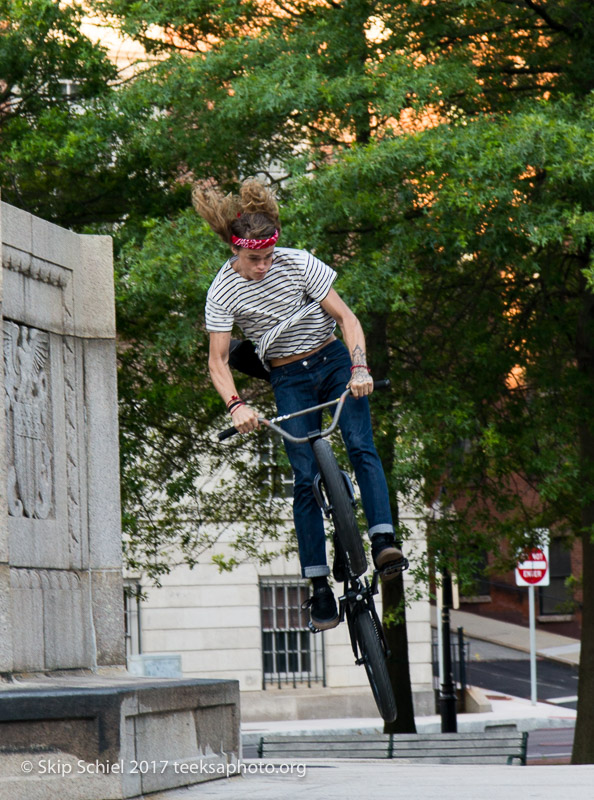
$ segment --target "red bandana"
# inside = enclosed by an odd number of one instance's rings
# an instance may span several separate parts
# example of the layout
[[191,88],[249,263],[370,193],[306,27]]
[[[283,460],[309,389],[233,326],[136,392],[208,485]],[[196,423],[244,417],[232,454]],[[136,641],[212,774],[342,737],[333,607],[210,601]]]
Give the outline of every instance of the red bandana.
[[275,233],[271,237],[264,239],[249,239],[237,237],[233,235],[231,237],[231,243],[237,247],[251,249],[263,249],[275,245],[279,237],[279,231],[275,229]]

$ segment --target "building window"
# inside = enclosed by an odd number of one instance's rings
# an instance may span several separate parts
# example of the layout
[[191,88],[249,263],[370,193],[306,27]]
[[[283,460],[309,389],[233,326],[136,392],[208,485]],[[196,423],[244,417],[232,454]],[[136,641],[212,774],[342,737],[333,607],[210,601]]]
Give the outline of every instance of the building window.
[[79,85],[77,81],[70,80],[66,79],[60,79],[59,82],[60,87],[60,91],[64,99],[72,102],[77,99],[79,92]]
[[309,611],[301,607],[310,594],[309,582],[298,579],[263,579],[260,584],[263,666],[263,689],[268,685],[293,686],[304,683],[309,684],[322,682],[325,686],[322,633],[314,634],[308,629]]
[[281,442],[274,436],[269,436],[261,441],[260,460],[263,470],[262,480],[264,484],[271,487],[272,494],[276,497],[292,498],[293,494],[293,474],[284,449]]
[[491,581],[487,574],[488,564],[488,556],[486,551],[482,551],[476,558],[476,563],[472,575],[461,588],[461,600],[465,603],[490,601],[491,585]]
[[574,599],[571,591],[566,585],[566,580],[571,574],[571,554],[569,549],[565,546],[563,538],[551,538],[549,546],[549,560],[550,586],[539,587],[539,611],[541,616],[563,615],[572,614],[574,609]]
[[124,586],[124,613],[126,656],[137,655],[142,653],[142,626],[141,613],[142,591],[140,583],[132,581],[125,581]]

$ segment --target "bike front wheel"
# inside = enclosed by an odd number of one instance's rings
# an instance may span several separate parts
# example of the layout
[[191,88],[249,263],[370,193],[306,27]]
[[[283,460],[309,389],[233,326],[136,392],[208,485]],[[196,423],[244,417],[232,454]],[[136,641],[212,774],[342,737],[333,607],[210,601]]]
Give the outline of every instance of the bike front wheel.
[[384,651],[381,640],[381,633],[377,630],[376,625],[369,611],[363,611],[354,618],[354,630],[361,659],[365,667],[375,701],[381,716],[387,722],[393,722],[397,716],[396,704],[387,668]]
[[329,442],[323,439],[318,439],[313,442],[314,453],[320,472],[321,480],[327,494],[327,498],[331,507],[330,511],[335,527],[335,532],[341,546],[341,551],[347,563],[351,576],[357,577],[367,571],[367,562],[364,548],[355,515],[352,500],[346,485],[345,479],[339,467]]

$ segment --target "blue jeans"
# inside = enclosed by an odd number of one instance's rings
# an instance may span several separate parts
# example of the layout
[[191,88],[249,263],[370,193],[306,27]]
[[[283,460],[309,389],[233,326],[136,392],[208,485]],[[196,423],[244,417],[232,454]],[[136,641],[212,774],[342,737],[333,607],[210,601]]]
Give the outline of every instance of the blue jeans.
[[[335,340],[309,358],[271,369],[270,376],[279,414],[287,414],[337,398],[344,390],[350,378],[351,361],[347,349],[341,341]],[[346,400],[340,421],[340,427],[360,490],[363,507],[369,527],[369,535],[394,532],[387,485],[381,462],[374,446],[369,407],[367,398],[356,399],[351,396]],[[312,483],[318,470],[310,443],[296,444],[285,441],[285,446],[294,474],[294,496],[293,511],[303,577],[309,578],[328,575],[323,517],[312,492]],[[321,427],[321,412],[315,412],[282,423],[283,427],[295,436],[301,437]]]

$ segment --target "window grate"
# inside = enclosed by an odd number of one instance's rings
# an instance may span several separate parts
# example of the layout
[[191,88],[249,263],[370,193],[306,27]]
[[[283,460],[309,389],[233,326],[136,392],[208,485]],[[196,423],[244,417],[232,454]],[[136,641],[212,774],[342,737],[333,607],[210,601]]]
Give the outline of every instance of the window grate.
[[263,689],[268,685],[287,686],[295,687],[299,684],[325,683],[322,634],[314,634],[308,629],[309,611],[301,607],[309,595],[309,582],[296,579],[284,579],[265,579],[260,585],[263,667]]

